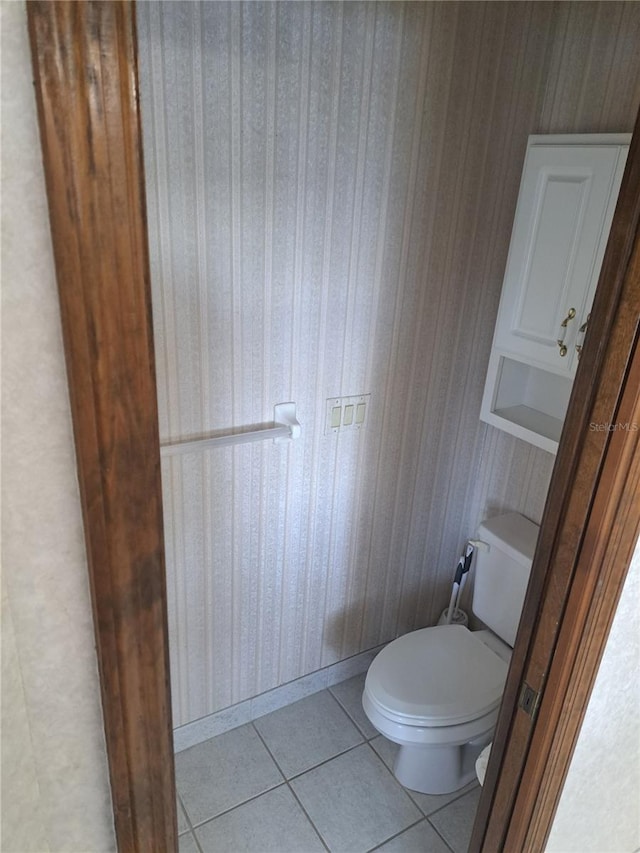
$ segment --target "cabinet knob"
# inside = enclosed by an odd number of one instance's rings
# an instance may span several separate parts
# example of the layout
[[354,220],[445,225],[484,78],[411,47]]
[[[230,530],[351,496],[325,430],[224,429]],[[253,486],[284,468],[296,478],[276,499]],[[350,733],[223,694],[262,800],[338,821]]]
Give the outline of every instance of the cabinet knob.
[[561,336],[557,340],[557,344],[559,348],[559,353],[561,357],[565,357],[568,351],[566,346],[564,343],[564,338],[568,324],[576,315],[576,310],[572,306],[569,310],[567,315],[561,323],[560,325],[561,331]]

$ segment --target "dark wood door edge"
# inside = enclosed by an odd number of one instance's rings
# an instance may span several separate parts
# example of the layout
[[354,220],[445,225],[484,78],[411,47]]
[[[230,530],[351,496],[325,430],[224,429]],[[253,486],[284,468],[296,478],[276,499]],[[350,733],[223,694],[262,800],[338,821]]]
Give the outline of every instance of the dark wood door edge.
[[27,8],[40,130],[60,302],[95,626],[107,750],[118,847],[120,851],[175,851],[177,836],[171,720],[158,429],[136,55],[134,5],[124,2],[29,2]]
[[[598,287],[585,347],[573,390],[544,513],[529,587],[470,846],[470,851],[543,850],[627,570],[640,523],[640,506],[637,498],[638,432],[633,425],[640,423],[637,399],[640,382],[637,341],[640,312],[639,240],[640,203],[640,135],[637,121]],[[535,720],[516,706],[524,680],[543,696]]]
[[[506,844],[507,849],[538,851],[544,849],[586,709],[638,533],[640,513],[640,448],[636,432],[632,441],[618,440],[619,434],[614,437],[590,518],[548,677],[537,726],[532,737],[530,752],[533,759],[527,762],[523,776],[522,791],[516,803]],[[634,376],[629,377],[629,391],[624,397],[619,417],[630,418],[629,423],[640,424],[640,359],[637,353],[634,359]]]

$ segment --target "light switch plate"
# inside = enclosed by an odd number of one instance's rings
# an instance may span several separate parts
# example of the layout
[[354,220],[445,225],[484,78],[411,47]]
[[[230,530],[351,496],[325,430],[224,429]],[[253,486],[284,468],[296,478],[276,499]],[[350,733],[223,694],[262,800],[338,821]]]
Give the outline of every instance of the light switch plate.
[[353,396],[333,397],[326,400],[325,434],[358,430],[365,426],[369,418],[370,394],[362,394]]

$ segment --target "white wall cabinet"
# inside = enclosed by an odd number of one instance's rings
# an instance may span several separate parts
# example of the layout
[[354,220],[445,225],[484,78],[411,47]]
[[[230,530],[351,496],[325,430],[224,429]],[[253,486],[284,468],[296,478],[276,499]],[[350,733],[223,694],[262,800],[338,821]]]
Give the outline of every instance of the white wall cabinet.
[[559,439],[611,225],[628,150],[630,135],[533,136],[529,138],[480,418],[535,445],[555,453]]

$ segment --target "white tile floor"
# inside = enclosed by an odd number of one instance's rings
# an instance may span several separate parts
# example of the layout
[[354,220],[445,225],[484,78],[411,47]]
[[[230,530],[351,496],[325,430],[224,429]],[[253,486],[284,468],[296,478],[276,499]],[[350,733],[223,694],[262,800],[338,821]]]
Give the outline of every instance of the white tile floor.
[[376,850],[393,853],[466,853],[480,791],[475,783],[451,795],[430,796],[408,791],[397,782],[391,772],[396,746],[377,734],[362,711],[361,698],[364,680],[363,674],[177,754],[176,779],[179,801],[180,853],[312,853],[320,851],[352,853]]

